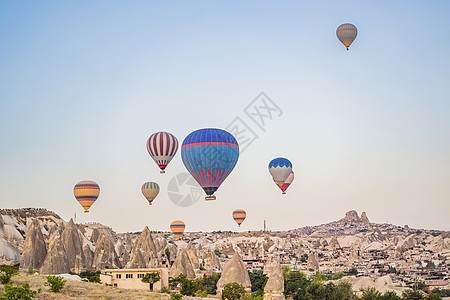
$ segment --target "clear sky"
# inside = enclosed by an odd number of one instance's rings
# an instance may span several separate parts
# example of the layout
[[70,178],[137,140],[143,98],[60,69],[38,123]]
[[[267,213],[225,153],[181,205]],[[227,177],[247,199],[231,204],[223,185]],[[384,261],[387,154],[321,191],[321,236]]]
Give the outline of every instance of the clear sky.
[[[54,211],[67,220],[76,212],[79,222],[101,222],[120,232],[141,230],[146,225],[155,230],[167,230],[171,221],[179,219],[185,222],[187,231],[236,230],[259,230],[265,219],[270,230],[282,230],[324,223],[341,218],[347,210],[366,211],[370,220],[422,228],[450,230],[450,2],[446,1],[58,1],[0,1],[0,170],[1,208],[44,207]],[[167,131],[176,135],[180,143],[191,131],[206,127],[226,128],[238,115],[259,137],[242,153],[235,169],[216,194],[218,200],[206,202],[202,199],[190,207],[179,207],[170,201],[167,191],[168,182],[176,175],[185,172],[179,151],[163,176],[146,151],[145,141],[155,131]],[[264,133],[243,111],[263,90],[284,113],[267,122]],[[283,197],[266,169],[270,160],[279,156],[288,157],[294,165],[295,181]],[[100,196],[87,215],[73,197],[73,187],[79,180],[95,180],[102,187]],[[355,24],[360,32],[349,51],[336,39],[336,27],[347,22]],[[140,187],[146,181],[158,182],[162,190],[150,208],[141,194]],[[249,215],[239,229],[230,216],[235,208],[245,209]]]

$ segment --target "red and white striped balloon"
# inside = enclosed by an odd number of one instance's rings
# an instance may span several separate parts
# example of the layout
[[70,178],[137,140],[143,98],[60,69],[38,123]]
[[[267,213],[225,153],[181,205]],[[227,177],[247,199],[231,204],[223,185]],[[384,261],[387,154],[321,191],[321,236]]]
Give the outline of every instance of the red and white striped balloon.
[[151,135],[148,140],[146,146],[148,152],[153,159],[159,167],[161,169],[161,173],[165,173],[165,169],[171,160],[175,155],[178,149],[178,142],[177,138],[173,135],[167,132],[158,132]]

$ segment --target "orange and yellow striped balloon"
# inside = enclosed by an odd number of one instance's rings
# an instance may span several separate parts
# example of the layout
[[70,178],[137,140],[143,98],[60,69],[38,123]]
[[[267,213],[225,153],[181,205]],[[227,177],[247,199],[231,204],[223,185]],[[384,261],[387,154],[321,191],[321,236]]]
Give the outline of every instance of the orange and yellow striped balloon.
[[185,229],[185,223],[181,221],[177,220],[178,221],[173,221],[170,226],[170,228],[176,238],[179,239],[183,233]]
[[352,44],[356,37],[358,32],[356,27],[353,24],[347,23],[343,24],[342,24],[336,29],[336,34],[338,38],[341,42],[349,51],[348,47]]
[[159,193],[160,189],[158,184],[154,182],[147,182],[143,184],[141,188],[142,193],[149,203],[149,205],[151,205],[153,201]]
[[235,209],[237,210],[233,211],[233,217],[237,224],[240,226],[245,219],[246,217],[246,212],[244,210],[240,209]]
[[84,209],[87,214],[88,210],[96,200],[98,198],[100,191],[99,185],[93,181],[80,181],[75,185],[74,190],[74,196]]

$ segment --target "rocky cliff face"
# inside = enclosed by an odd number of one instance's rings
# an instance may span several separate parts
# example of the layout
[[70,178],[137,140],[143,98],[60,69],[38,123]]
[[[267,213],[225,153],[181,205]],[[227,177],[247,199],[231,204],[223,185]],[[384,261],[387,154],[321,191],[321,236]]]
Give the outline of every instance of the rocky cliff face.
[[271,269],[268,280],[264,289],[264,300],[284,300],[285,298],[283,293],[284,291],[284,279],[281,265],[279,261],[275,261],[272,265],[270,269]]
[[86,270],[86,266],[84,254],[83,249],[83,237],[81,232],[77,228],[72,219],[67,223],[61,236],[63,246],[67,255],[69,267],[72,271],[78,273],[82,271]]
[[178,253],[178,254],[174,263],[170,269],[169,276],[173,278],[177,277],[178,275],[183,274],[187,276],[189,278],[195,278],[195,273],[188,255],[186,250],[183,247]]
[[24,245],[24,248],[22,254],[21,263],[20,267],[23,269],[28,269],[30,265],[34,269],[39,269],[42,265],[44,261],[47,254],[47,249],[44,238],[38,220],[33,220],[29,229],[28,230]]
[[232,282],[236,282],[242,285],[246,290],[249,294],[251,291],[251,284],[247,269],[242,259],[239,254],[235,252],[232,258],[225,266],[220,279],[217,284],[217,291],[220,295],[225,285]]
[[[136,240],[133,246],[130,257],[130,262],[132,257],[136,259],[139,256],[135,253],[138,249],[144,259],[145,263],[145,267],[158,267],[157,252],[155,244],[152,236],[148,227],[146,226],[139,236]],[[136,261],[132,263],[136,263]]]
[[67,273],[70,271],[69,258],[64,248],[63,244],[62,239],[58,231],[54,231],[50,239],[49,248],[45,259],[39,271],[44,274],[58,274]]
[[93,265],[92,263],[94,269],[100,270],[113,267],[122,268],[120,261],[115,251],[114,246],[110,239],[103,234],[99,238],[95,246],[95,251],[93,257]]

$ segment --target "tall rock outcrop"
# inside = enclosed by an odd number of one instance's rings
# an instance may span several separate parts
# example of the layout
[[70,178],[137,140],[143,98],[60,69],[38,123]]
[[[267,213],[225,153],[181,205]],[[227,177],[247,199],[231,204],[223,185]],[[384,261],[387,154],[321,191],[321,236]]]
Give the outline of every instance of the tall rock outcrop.
[[346,212],[345,217],[341,220],[345,221],[350,222],[359,222],[360,220],[360,219],[357,212],[355,210],[351,210],[351,211]]
[[66,225],[61,235],[62,243],[67,256],[68,261],[70,269],[74,272],[78,273],[86,269],[85,264],[85,259],[83,249],[83,239],[82,234],[77,228],[72,219],[66,224]]
[[127,268],[133,269],[134,268],[145,268],[146,266],[146,262],[142,254],[139,249],[136,249],[136,250],[132,252],[130,259],[126,267]]
[[200,269],[200,265],[195,246],[193,246],[189,249],[188,254],[189,258],[191,262],[193,269],[196,270]]
[[242,259],[236,251],[232,258],[226,265],[222,273],[221,277],[217,283],[217,291],[220,295],[224,286],[229,283],[236,282],[243,286],[245,288],[246,292],[251,293],[251,284],[247,269]]
[[59,231],[55,230],[50,238],[49,247],[46,257],[39,271],[44,274],[57,274],[68,273],[70,270],[68,257],[65,251]]
[[329,243],[328,248],[334,250],[341,248],[341,247],[336,237],[337,236],[333,236]]
[[310,253],[308,257],[307,264],[307,268],[310,269],[319,270],[319,266],[318,259],[317,255],[314,253]]
[[360,220],[364,223],[370,223],[368,218],[366,212],[362,212]]
[[115,267],[121,268],[122,267],[120,263],[119,259],[115,251],[114,246],[110,239],[106,236],[103,233],[98,240],[95,246],[95,250],[93,258],[93,268],[97,270],[101,270],[106,268]]
[[126,248],[125,247],[122,240],[119,239],[116,243],[115,246],[115,250],[118,256],[122,266],[126,266],[130,259],[130,254]]
[[157,252],[156,247],[154,242],[150,231],[147,225],[136,240],[132,249],[130,257],[136,257],[135,251],[138,250],[140,251],[146,263],[146,267],[158,267]]
[[283,295],[284,289],[284,279],[281,265],[279,261],[275,261],[272,265],[271,271],[269,275],[269,278],[265,286],[264,291],[264,300],[284,300],[285,298],[284,293]]
[[205,269],[207,269],[220,270],[221,268],[220,262],[218,256],[211,250],[210,249],[207,253],[206,257],[206,261],[204,264]]
[[19,263],[20,263],[21,258],[19,250],[17,249],[7,241],[3,238],[0,238],[0,265],[15,265]]
[[85,244],[83,247],[83,251],[84,259],[85,259],[84,263],[86,270],[92,270],[93,260],[93,254],[94,254],[91,248],[88,244]]
[[173,278],[177,277],[178,275],[183,274],[187,276],[189,278],[195,278],[195,273],[188,255],[186,250],[183,247],[178,253],[174,263],[170,269],[169,276]]
[[20,267],[23,269],[28,269],[30,265],[34,269],[39,269],[42,265],[44,261],[47,254],[47,250],[43,234],[42,233],[39,222],[35,218],[31,223],[27,233],[22,254],[21,263]]

